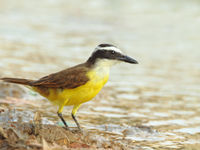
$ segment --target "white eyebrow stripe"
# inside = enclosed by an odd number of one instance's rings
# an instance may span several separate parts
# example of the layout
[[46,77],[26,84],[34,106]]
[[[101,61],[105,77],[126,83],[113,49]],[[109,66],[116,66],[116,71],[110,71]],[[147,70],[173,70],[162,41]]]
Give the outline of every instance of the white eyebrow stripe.
[[101,50],[102,49],[109,50],[113,50],[117,52],[122,53],[120,49],[117,48],[112,46],[106,47],[99,47],[98,45],[97,49]]

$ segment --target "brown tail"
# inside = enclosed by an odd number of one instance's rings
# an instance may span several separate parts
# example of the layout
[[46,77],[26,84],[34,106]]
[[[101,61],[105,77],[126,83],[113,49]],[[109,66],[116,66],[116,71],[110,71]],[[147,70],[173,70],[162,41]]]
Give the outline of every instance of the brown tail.
[[22,79],[16,78],[0,78],[0,80],[3,80],[5,82],[13,83],[27,85],[31,85],[31,83],[33,80]]

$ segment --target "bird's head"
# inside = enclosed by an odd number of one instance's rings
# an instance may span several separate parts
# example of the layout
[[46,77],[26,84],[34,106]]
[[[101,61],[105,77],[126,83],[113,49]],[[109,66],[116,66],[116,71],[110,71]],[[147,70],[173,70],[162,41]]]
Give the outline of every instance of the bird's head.
[[117,63],[121,62],[125,62],[133,64],[138,64],[138,62],[134,59],[122,53],[120,49],[113,45],[109,44],[101,44],[97,46],[94,51],[90,57],[87,61],[90,64],[94,64],[92,65],[99,64],[99,63],[107,66],[111,66]]

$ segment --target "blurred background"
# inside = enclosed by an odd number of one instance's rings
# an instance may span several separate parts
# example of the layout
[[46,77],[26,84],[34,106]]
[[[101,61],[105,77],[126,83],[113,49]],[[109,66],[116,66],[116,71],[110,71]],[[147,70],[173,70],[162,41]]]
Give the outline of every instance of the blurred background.
[[[88,130],[96,129],[100,132],[108,131],[115,134],[115,136],[106,137],[107,140],[115,140],[119,141],[123,137],[125,140],[130,141],[129,145],[149,149],[156,148],[183,148],[190,145],[196,148],[200,146],[200,51],[200,1],[196,0],[128,0],[124,1],[120,0],[78,0],[74,1],[70,0],[28,0],[0,0],[0,76],[19,77],[37,79],[50,73],[55,72],[82,62],[86,61],[93,50],[99,43],[107,43],[114,44],[127,54],[136,59],[140,65],[120,64],[112,69],[110,79],[106,86],[94,100],[83,105],[77,114],[81,125]],[[1,107],[5,108],[10,107],[15,112],[9,112],[16,116],[23,114],[22,121],[27,121],[31,120],[35,111],[38,111],[42,113],[44,123],[54,124],[59,122],[56,112],[55,106],[52,106],[48,101],[25,88],[17,85],[9,85],[1,82],[0,87]],[[64,111],[64,116],[73,127],[74,124],[70,117],[71,107],[66,107]],[[15,100],[12,97],[23,99],[23,101]]]

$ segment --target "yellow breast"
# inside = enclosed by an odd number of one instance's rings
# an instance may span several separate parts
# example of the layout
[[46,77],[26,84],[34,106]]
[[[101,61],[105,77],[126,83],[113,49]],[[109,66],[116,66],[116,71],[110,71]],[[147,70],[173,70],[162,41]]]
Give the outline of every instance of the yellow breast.
[[88,101],[95,97],[97,95],[108,80],[109,76],[109,74],[102,76],[98,76],[98,74],[94,71],[90,71],[92,72],[88,72],[88,76],[90,80],[86,84],[81,86],[74,89],[67,89],[62,92],[64,93],[63,95],[69,99],[67,103],[64,105],[76,105],[87,102]]

